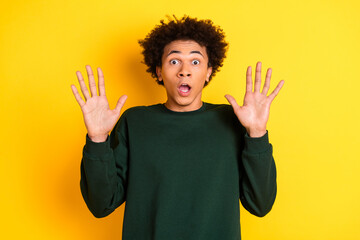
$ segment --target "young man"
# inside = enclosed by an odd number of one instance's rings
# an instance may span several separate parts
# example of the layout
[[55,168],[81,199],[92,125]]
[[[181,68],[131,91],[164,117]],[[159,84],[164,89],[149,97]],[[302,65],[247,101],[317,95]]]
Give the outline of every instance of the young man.
[[261,62],[257,63],[253,91],[252,69],[248,66],[246,78],[246,92],[243,106],[239,106],[231,95],[225,95],[231,105],[204,103],[201,99],[203,89],[222,65],[227,47],[222,30],[212,24],[211,20],[199,20],[187,17],[159,24],[145,39],[138,42],[144,49],[143,54],[148,70],[166,90],[168,100],[163,104],[148,106],[133,107],[124,112],[118,121],[120,112],[126,100],[126,94],[120,98],[114,110],[110,110],[105,93],[103,72],[98,67],[98,96],[95,80],[90,66],[86,66],[89,82],[90,94],[79,71],[77,75],[85,101],[81,97],[76,88],[72,85],[73,93],[82,110],[86,127],[88,132],[81,165],[81,192],[88,207],[95,217],[105,217],[126,201],[123,226],[123,239],[128,240],[167,239],[205,240],[214,239],[231,240],[240,239],[239,199],[244,207],[252,214],[261,217],[267,214],[271,209],[276,197],[276,169],[272,154],[272,146],[269,142],[266,127],[271,103],[280,90],[284,82],[280,81],[274,91],[267,97],[270,85],[271,69],[267,71],[265,82],[261,93]]

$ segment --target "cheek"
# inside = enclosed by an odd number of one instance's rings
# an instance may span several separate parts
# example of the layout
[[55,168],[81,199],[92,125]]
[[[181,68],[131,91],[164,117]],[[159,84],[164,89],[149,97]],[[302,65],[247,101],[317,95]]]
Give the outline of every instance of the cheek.
[[165,70],[167,71],[162,71],[162,75],[165,88],[167,88],[169,90],[173,89],[175,85],[176,86],[177,84],[177,80],[175,76],[174,78],[174,74],[173,71],[169,71],[169,69]]
[[202,82],[203,81],[205,82],[208,73],[206,69],[196,69],[198,70],[194,71],[194,75],[195,74],[197,79]]
[[166,69],[162,71],[162,74],[163,78],[167,79],[169,81],[173,80],[174,78],[177,74],[178,70],[177,71],[176,67],[170,67],[166,68]]

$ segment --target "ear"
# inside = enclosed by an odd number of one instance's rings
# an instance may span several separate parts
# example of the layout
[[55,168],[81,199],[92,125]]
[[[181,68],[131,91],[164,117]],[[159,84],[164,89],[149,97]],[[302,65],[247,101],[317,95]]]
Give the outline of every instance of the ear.
[[158,80],[161,81],[162,81],[161,69],[162,68],[157,66],[156,69],[156,73],[158,77]]
[[211,75],[212,71],[212,67],[209,67],[207,70],[206,82],[209,82],[209,79]]

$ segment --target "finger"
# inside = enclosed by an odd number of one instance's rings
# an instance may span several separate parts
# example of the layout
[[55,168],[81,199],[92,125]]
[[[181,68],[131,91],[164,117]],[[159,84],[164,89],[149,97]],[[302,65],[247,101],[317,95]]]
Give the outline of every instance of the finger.
[[88,100],[90,97],[90,95],[87,88],[81,73],[82,72],[78,71],[76,72],[80,87],[81,91],[82,92],[84,97],[85,97],[85,100]]
[[88,65],[86,65],[86,68],[89,81],[89,89],[90,87],[91,96],[96,96],[97,94],[96,84],[95,81],[93,73],[91,67]]
[[77,92],[77,88],[73,85],[71,85],[72,91],[74,95],[76,100],[80,106],[81,108],[85,103],[83,99],[82,99],[78,91]]
[[97,67],[98,76],[98,80],[99,94],[100,96],[104,96],[106,95],[105,92],[105,86],[103,73],[100,67],[98,69]]
[[246,74],[246,92],[252,92],[253,85],[252,82],[252,71],[251,66],[248,66]]
[[236,113],[240,108],[240,107],[237,103],[234,97],[228,94],[226,95],[225,96],[225,97],[233,108],[234,112]]
[[255,78],[254,91],[255,92],[260,92],[261,84],[261,62],[258,62],[256,66]]
[[120,97],[114,110],[119,114],[127,99],[127,95],[124,95]]
[[281,80],[278,84],[277,86],[273,91],[268,97],[270,100],[270,102],[272,102],[279,92],[284,84],[284,80]]
[[270,67],[267,71],[266,77],[262,92],[263,94],[267,95],[268,92],[270,87],[270,82],[272,71],[272,70]]

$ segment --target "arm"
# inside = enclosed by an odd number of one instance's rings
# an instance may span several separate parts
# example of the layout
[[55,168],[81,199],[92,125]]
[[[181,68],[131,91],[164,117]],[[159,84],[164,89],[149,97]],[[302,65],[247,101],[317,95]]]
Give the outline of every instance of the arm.
[[244,137],[244,141],[245,145],[242,154],[242,176],[240,184],[240,199],[244,207],[253,214],[259,216],[265,216],[271,209],[275,199],[277,190],[276,183],[276,169],[274,160],[272,156],[272,147],[268,140],[268,134],[266,126],[269,117],[270,105],[284,84],[283,80],[279,82],[277,86],[271,94],[267,96],[270,86],[270,81],[272,70],[269,68],[267,72],[265,81],[262,92],[260,92],[261,84],[261,62],[258,62],[256,67],[254,91],[252,91],[253,87],[251,66],[248,67],[246,75],[246,91],[244,99],[243,106],[239,106],[234,98],[229,95],[225,96],[233,108],[235,114],[242,125],[246,129],[246,133]]
[[112,132],[105,142],[98,143],[94,142],[87,136],[86,139],[86,144],[83,150],[83,158],[81,164],[81,175],[80,186],[82,195],[87,206],[94,216],[98,218],[107,216],[112,212],[126,200],[127,173],[128,167],[128,151],[126,137],[121,133],[123,128],[125,129],[123,122],[124,113],[118,124]]
[[246,209],[251,213],[259,217],[265,216],[271,209],[275,200],[277,191],[276,174],[276,168],[272,153],[272,146],[268,140],[268,132],[264,136],[257,138],[252,138],[245,134],[245,145],[242,154],[242,177],[240,181],[240,200],[245,209]]
[[[94,76],[90,66],[86,66],[89,82],[90,94],[81,74],[78,70],[77,75],[81,90],[85,99],[84,101],[74,85],[71,86],[74,95],[82,111],[86,128],[88,132],[86,140],[86,144],[83,151],[83,158],[81,164],[81,179],[80,184],[83,197],[90,211],[97,217],[103,217],[111,213],[117,207],[125,201],[125,193],[127,166],[127,156],[126,139],[123,133],[124,128],[120,127],[116,127],[112,132],[109,139],[109,133],[114,127],[120,115],[120,112],[128,96],[124,95],[119,99],[115,109],[111,110],[105,93],[105,87],[103,74],[100,68],[98,68],[98,82],[99,94],[98,96]],[[118,126],[125,126],[120,124]]]

